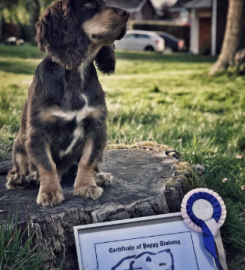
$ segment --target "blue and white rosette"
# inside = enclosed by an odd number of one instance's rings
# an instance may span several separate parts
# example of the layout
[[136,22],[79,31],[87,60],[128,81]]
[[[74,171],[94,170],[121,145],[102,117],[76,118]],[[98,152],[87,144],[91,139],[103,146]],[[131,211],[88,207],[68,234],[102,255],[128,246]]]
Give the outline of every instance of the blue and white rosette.
[[199,233],[203,233],[204,245],[208,252],[210,253],[221,270],[228,270],[226,262],[225,252],[223,246],[221,237],[219,229],[223,226],[227,214],[225,205],[222,199],[218,194],[213,191],[208,189],[201,188],[190,191],[184,198],[182,202],[181,207],[182,216],[185,222],[190,228]]

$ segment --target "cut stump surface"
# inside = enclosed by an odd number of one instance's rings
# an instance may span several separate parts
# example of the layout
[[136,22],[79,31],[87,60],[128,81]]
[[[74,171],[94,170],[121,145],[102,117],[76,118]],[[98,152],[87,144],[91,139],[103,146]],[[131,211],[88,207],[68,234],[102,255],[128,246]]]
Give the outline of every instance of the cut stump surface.
[[[36,230],[34,242],[41,250],[47,248],[51,252],[45,264],[45,269],[54,269],[59,267],[63,259],[64,249],[66,250],[66,255],[63,269],[78,269],[73,232],[73,226],[147,216],[176,212],[180,211],[180,206],[184,193],[184,185],[189,169],[178,171],[178,164],[184,164],[172,156],[168,156],[163,150],[159,153],[149,151],[133,150],[110,150],[106,152],[102,171],[109,172],[114,176],[112,185],[108,188],[104,188],[104,193],[98,200],[94,201],[87,199],[78,198],[73,196],[73,181],[67,180],[62,183],[65,200],[61,205],[53,207],[42,207],[36,204],[39,186],[23,190],[12,191],[5,188],[6,180],[4,176],[0,176],[0,218],[7,221],[8,213],[15,214],[18,208],[18,218],[22,226],[28,226],[28,230],[29,234]],[[4,166],[9,165],[5,163]]]

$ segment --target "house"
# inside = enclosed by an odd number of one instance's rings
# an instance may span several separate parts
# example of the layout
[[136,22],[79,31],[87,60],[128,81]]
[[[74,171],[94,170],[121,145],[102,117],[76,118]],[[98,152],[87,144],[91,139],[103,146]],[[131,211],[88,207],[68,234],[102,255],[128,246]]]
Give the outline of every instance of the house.
[[130,14],[130,19],[136,21],[155,20],[157,20],[159,16],[159,12],[160,12],[154,5],[151,0],[107,0],[106,2],[108,6],[118,7],[127,10]]
[[190,49],[190,51],[196,54],[200,53],[209,54],[213,56],[219,54],[221,50],[225,32],[227,16],[228,8],[228,0],[193,0],[188,3],[184,6],[190,11],[191,21]]
[[169,11],[171,15],[173,21],[183,22],[184,23],[188,23],[189,21],[189,12],[185,5],[187,5],[185,4],[191,1],[189,0],[177,0],[173,5],[169,7]]

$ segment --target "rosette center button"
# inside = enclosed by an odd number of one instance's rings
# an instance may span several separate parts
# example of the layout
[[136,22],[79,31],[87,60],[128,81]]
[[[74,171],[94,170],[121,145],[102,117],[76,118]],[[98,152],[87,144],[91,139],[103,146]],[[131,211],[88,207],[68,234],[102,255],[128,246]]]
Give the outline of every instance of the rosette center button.
[[200,200],[195,201],[192,207],[193,214],[199,219],[204,221],[209,219],[213,216],[214,210],[212,205],[209,201],[202,199],[198,199]]

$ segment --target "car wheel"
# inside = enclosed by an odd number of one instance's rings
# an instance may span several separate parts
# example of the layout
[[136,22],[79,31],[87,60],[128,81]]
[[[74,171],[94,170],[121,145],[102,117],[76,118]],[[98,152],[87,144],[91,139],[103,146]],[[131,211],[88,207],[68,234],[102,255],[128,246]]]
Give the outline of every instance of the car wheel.
[[151,46],[147,46],[145,49],[145,51],[155,51],[153,47]]

